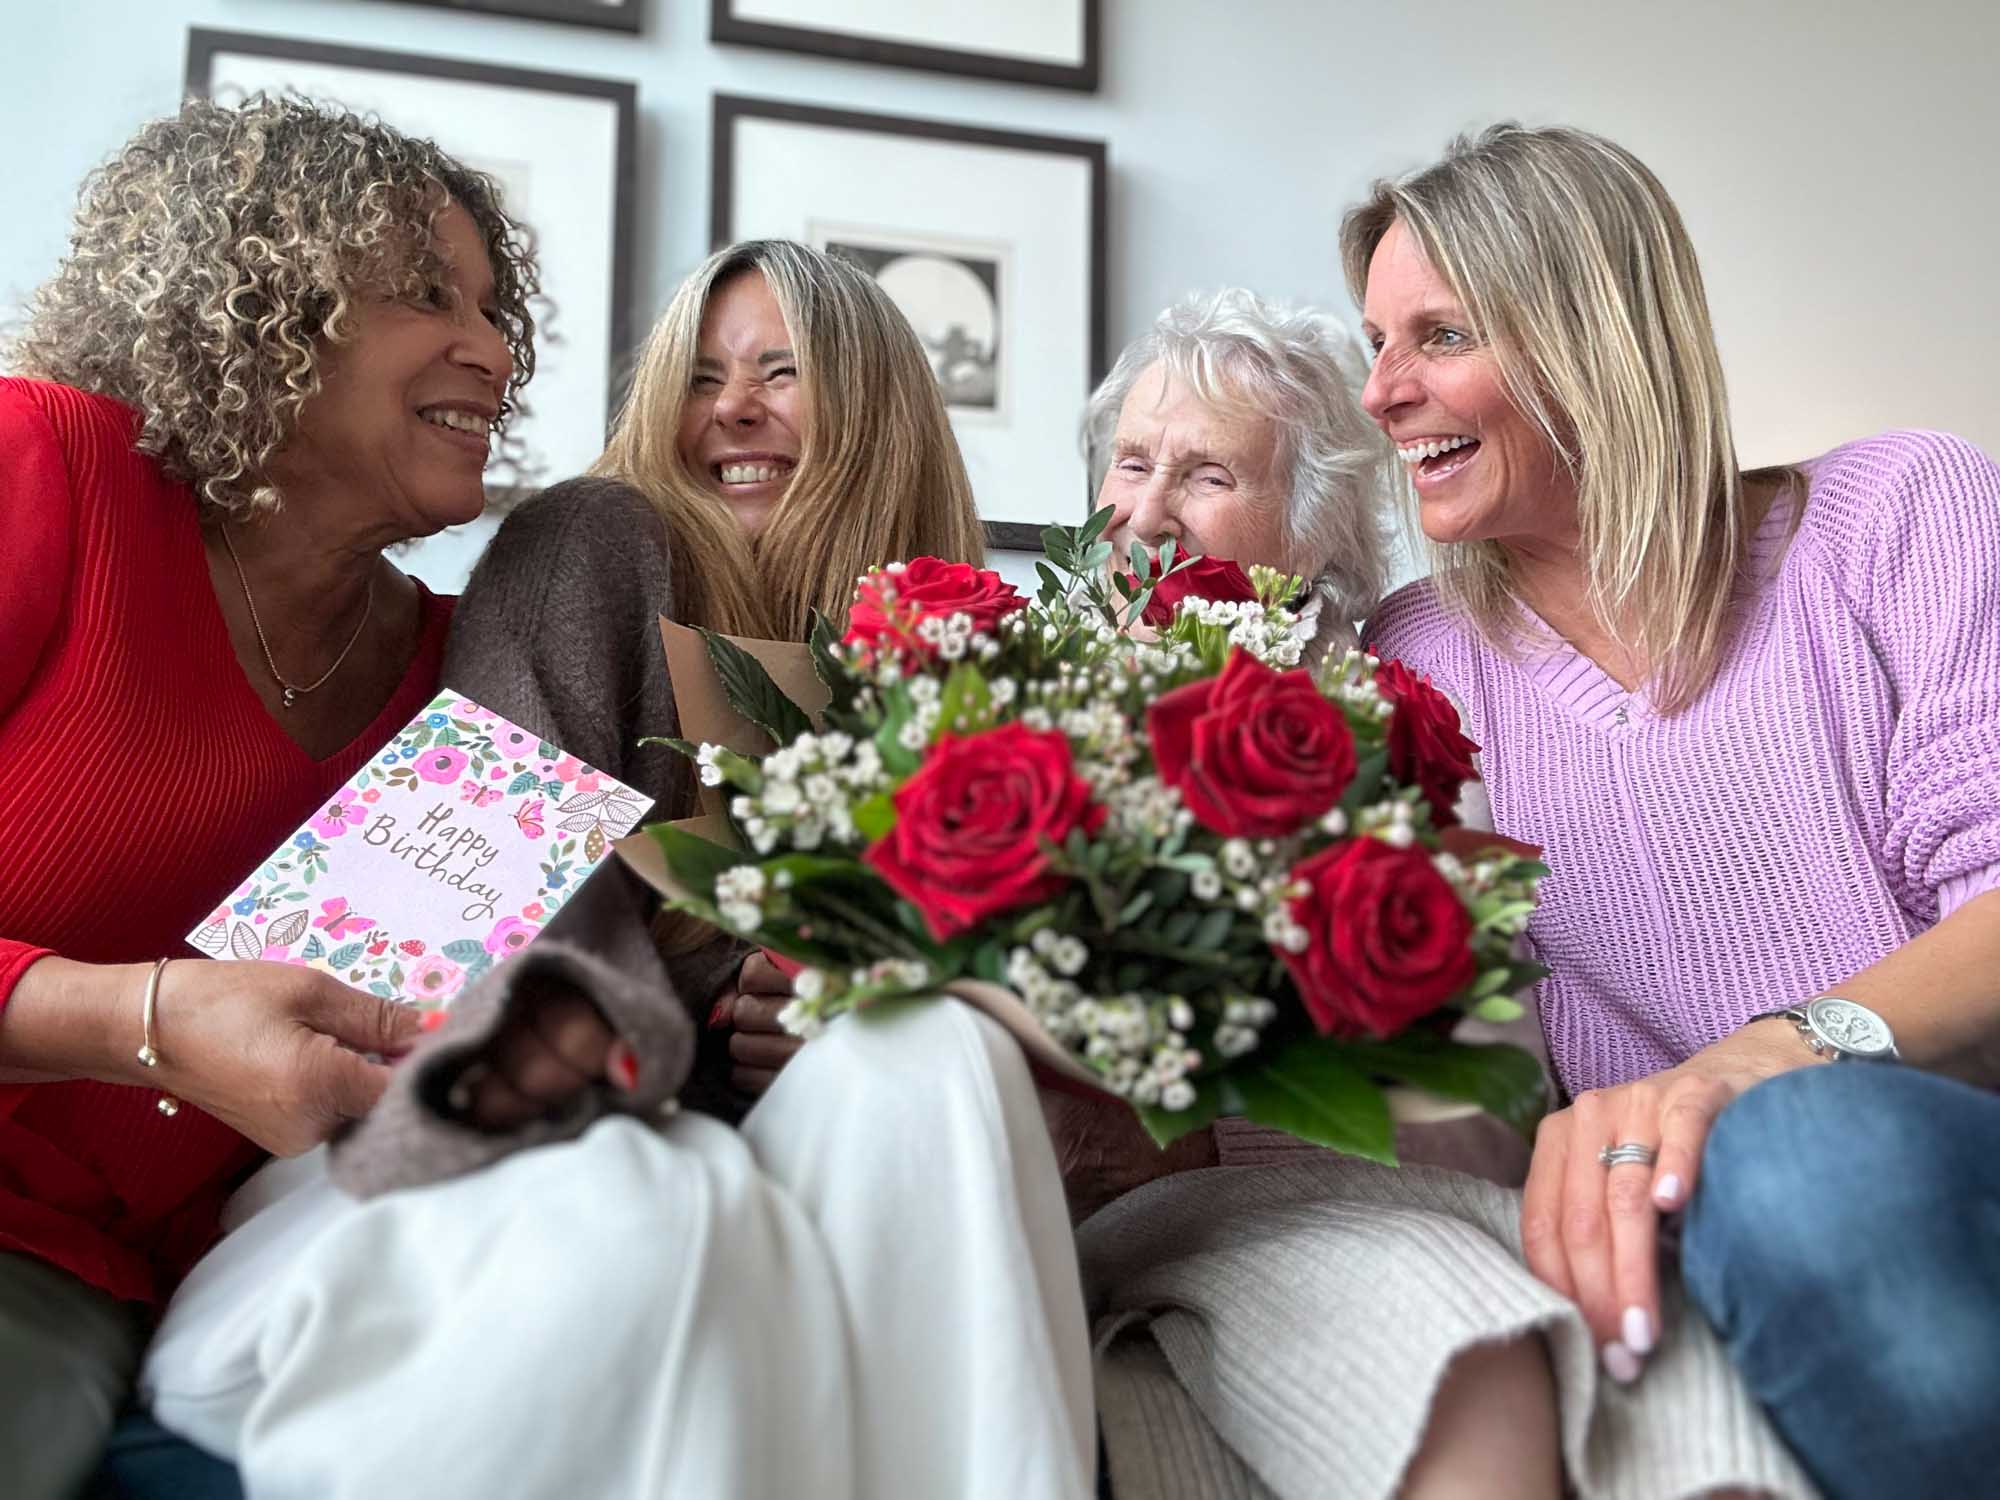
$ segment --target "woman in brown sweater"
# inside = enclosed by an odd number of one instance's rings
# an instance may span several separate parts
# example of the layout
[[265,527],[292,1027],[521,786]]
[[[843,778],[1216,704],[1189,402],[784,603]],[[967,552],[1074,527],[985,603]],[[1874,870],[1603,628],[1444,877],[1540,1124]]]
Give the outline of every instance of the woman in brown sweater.
[[[660,963],[630,879],[606,868],[539,941],[470,992],[394,1078],[379,1110],[336,1151],[335,1177],[365,1204],[313,1183],[254,1220],[192,1277],[147,1374],[162,1420],[239,1459],[249,1488],[321,1495],[1089,1494],[1094,1456],[1088,1349],[1063,1192],[1028,1070],[1012,1040],[967,1007],[942,1002],[870,1024],[841,1022],[802,1053],[735,1131],[682,1101],[696,1050],[690,1009],[726,982],[739,950],[716,946]],[[794,244],[761,241],[718,254],[690,279],[651,338],[616,433],[595,473],[534,498],[503,526],[460,607],[445,676],[451,685],[657,798],[656,816],[690,811],[693,787],[680,764],[637,740],[677,729],[656,623],[660,613],[737,633],[799,637],[810,607],[839,617],[865,564],[924,553],[972,561],[980,545],[970,494],[928,362],[901,314],[859,270]]]

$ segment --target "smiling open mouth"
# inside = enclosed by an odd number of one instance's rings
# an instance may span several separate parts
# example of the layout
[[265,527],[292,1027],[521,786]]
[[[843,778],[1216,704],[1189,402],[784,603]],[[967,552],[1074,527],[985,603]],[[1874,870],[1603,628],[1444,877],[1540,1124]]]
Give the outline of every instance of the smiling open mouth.
[[1456,435],[1427,441],[1397,448],[1398,457],[1412,469],[1414,478],[1421,482],[1434,482],[1450,477],[1471,462],[1481,446],[1478,439],[1465,435]]
[[790,460],[771,458],[741,461],[726,461],[710,465],[712,475],[721,483],[727,485],[751,485],[771,482],[788,477],[796,465]]

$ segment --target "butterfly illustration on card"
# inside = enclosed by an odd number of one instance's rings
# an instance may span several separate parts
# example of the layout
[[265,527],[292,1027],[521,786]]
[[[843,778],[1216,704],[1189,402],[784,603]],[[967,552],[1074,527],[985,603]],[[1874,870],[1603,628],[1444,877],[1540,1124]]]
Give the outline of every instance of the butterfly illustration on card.
[[467,779],[461,785],[461,800],[469,803],[476,808],[482,808],[500,800],[503,794],[502,790],[496,787],[487,787],[472,779]]
[[523,803],[513,814],[514,821],[526,837],[539,839],[544,832],[545,801],[538,798]]

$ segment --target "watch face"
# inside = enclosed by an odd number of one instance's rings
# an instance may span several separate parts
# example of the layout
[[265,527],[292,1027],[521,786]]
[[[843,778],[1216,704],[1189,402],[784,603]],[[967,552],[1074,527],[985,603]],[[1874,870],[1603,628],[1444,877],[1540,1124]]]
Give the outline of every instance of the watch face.
[[1892,1052],[1892,1038],[1886,1023],[1871,1011],[1853,1002],[1837,997],[1825,997],[1813,1000],[1806,1008],[1808,1021],[1813,1030],[1828,1044],[1857,1057],[1880,1057]]

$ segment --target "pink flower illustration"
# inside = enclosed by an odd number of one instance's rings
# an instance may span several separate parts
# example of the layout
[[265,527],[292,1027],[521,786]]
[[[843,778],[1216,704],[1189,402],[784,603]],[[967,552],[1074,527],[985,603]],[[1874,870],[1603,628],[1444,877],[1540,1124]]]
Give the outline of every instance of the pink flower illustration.
[[359,827],[366,819],[366,807],[349,793],[343,793],[327,805],[318,816],[311,820],[311,828],[322,840],[342,837],[351,827]]
[[458,780],[468,761],[468,757],[456,748],[447,746],[434,746],[422,752],[414,763],[419,778],[432,783],[449,784]]
[[524,758],[534,753],[540,742],[538,737],[519,727],[510,727],[495,736],[494,745],[501,755],[510,758]]
[[372,804],[380,800],[381,792],[376,788],[370,788],[361,792],[361,798],[364,803]]
[[526,946],[536,934],[537,929],[532,923],[519,917],[510,916],[499,920],[485,941],[486,950],[497,958],[502,958],[513,953]]
[[463,970],[456,964],[438,954],[431,954],[420,960],[406,972],[404,987],[407,994],[419,1000],[434,1000],[446,998],[456,991],[463,979]]
[[350,913],[345,898],[335,898],[321,903],[323,915],[315,919],[313,925],[326,931],[330,938],[337,940],[349,935],[368,931],[374,924],[371,918]]
[[528,904],[522,909],[522,916],[529,921],[538,923],[544,920],[546,916],[546,911],[542,902],[536,901]]

